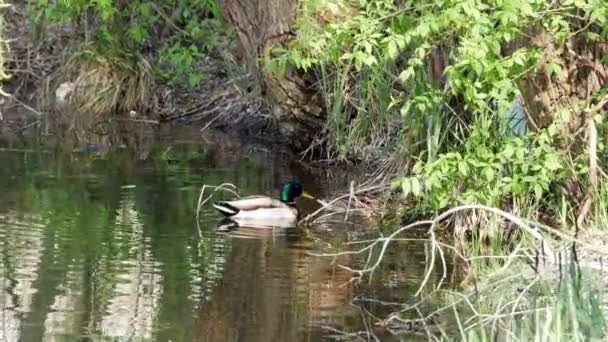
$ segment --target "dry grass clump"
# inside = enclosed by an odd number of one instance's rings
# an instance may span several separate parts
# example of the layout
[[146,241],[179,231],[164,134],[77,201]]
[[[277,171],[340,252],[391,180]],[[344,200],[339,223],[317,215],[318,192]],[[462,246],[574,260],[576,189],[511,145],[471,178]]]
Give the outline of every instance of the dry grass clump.
[[456,212],[450,220],[444,224],[446,230],[452,232],[453,243],[456,249],[461,252],[466,254],[470,253],[472,245],[476,245],[474,249],[478,249],[477,252],[483,255],[492,255],[504,249],[506,251],[511,249],[518,239],[516,237],[519,231],[517,226],[508,221],[498,219],[495,215],[483,210],[470,210],[465,212],[465,211]]
[[57,89],[62,83],[68,90],[65,99],[65,104],[70,111],[83,118],[87,118],[94,122],[108,117],[117,113],[127,113],[131,111],[142,112],[147,110],[153,94],[153,81],[151,67],[147,61],[141,57],[119,56],[105,56],[89,49],[84,49],[72,55],[58,71],[51,82]]

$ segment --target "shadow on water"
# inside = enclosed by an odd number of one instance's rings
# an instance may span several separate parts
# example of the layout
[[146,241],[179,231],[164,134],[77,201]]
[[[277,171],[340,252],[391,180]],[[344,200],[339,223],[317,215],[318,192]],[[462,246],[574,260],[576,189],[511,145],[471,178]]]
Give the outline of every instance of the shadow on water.
[[[361,224],[332,224],[321,229],[216,231],[219,215],[207,208],[202,216],[200,233],[195,222],[195,206],[202,184],[234,183],[243,194],[275,194],[281,181],[298,177],[312,193],[322,197],[347,187],[349,175],[330,176],[305,170],[283,157],[264,152],[211,149],[193,143],[185,142],[176,146],[152,149],[147,158],[138,158],[126,150],[110,153],[101,158],[85,154],[61,155],[38,153],[0,152],[0,341],[26,341],[116,338],[131,340],[186,341],[313,341],[327,339],[331,329],[350,331],[365,329],[362,310],[378,314],[386,313],[387,308],[369,302],[360,306],[352,305],[353,299],[382,297],[401,302],[409,301],[425,271],[425,244],[407,243],[389,250],[388,262],[378,272],[373,283],[356,286],[349,281],[351,275],[331,259],[311,256],[309,252],[322,253],[327,241],[340,246],[356,228],[364,233],[374,229]],[[359,256],[351,256],[338,262],[354,267],[365,262]],[[305,211],[314,210],[314,203],[303,203]]]

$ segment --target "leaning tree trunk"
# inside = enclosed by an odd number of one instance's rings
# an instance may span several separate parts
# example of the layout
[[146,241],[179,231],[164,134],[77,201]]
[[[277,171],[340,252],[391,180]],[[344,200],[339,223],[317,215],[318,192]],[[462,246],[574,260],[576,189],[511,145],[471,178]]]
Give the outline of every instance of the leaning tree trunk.
[[[526,108],[529,115],[529,121],[533,128],[541,128],[546,127],[554,120],[559,108],[575,109],[580,101],[590,101],[571,117],[570,127],[573,132],[578,130],[585,122],[587,114],[596,115],[601,108],[597,108],[594,113],[588,113],[594,106],[594,101],[589,97],[608,85],[608,67],[602,63],[602,58],[608,54],[608,42],[593,42],[585,41],[582,34],[568,39],[565,44],[557,45],[552,35],[543,29],[531,32],[529,45],[541,48],[544,52],[541,62],[534,72],[521,79],[520,86]],[[557,73],[549,72],[551,64],[561,60],[562,71]],[[595,100],[595,104],[601,104],[601,100]]]
[[[605,40],[592,42],[585,39],[583,34],[574,35],[561,44],[557,44],[554,37],[542,27],[528,33],[527,44],[541,49],[544,53],[539,66],[531,73],[522,78],[519,84],[529,124],[534,129],[541,129],[552,123],[565,108],[569,113],[567,135],[577,138],[577,142],[570,147],[574,154],[586,153],[589,159],[589,171],[586,191],[579,182],[569,182],[565,184],[570,198],[579,203],[577,222],[577,230],[582,224],[589,212],[596,189],[599,168],[597,155],[598,137],[597,127],[593,118],[598,114],[605,114],[608,106],[608,94],[601,93],[608,85],[608,66],[601,60],[608,55],[608,44]],[[560,60],[563,68],[557,73],[549,72],[552,64]],[[591,32],[600,32],[600,27],[580,25],[586,27]]]
[[292,69],[288,69],[284,75],[266,72],[263,64],[263,57],[269,53],[273,48],[280,47],[293,38],[292,29],[295,20],[297,5],[297,0],[219,0],[226,19],[232,26],[240,44],[244,60],[252,65],[254,73],[263,89],[264,93],[274,107],[274,114],[278,121],[281,132],[288,138],[292,146],[300,150],[304,149],[312,142],[316,133],[321,132],[325,121],[322,105],[322,100],[314,88],[313,83],[307,76]]

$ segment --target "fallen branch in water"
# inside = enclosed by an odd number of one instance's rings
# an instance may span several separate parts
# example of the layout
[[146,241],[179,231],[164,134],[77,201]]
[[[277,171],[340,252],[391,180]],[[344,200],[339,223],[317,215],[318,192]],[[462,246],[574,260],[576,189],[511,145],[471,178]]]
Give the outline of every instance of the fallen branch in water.
[[[317,201],[322,205],[319,209],[303,218],[297,223],[312,222],[316,221],[325,216],[316,217],[322,212],[331,210],[334,212],[345,213],[344,221],[348,220],[349,212],[354,210],[350,208],[353,201],[358,203],[361,206],[365,206],[357,197],[357,195],[366,194],[371,194],[385,191],[390,186],[387,184],[383,184],[371,186],[355,190],[354,181],[351,184],[349,193],[339,196],[328,202],[317,199]],[[336,209],[335,204],[346,199],[349,199],[344,209]]]
[[[575,237],[548,226],[525,219],[496,208],[480,205],[463,205],[446,211],[431,220],[419,221],[400,228],[388,236],[371,240],[350,242],[351,245],[366,244],[357,250],[323,254],[308,253],[317,256],[338,257],[344,255],[368,253],[364,266],[359,269],[338,265],[354,274],[350,281],[358,280],[368,273],[370,279],[384,258],[388,246],[391,242],[404,241],[427,241],[431,243],[430,254],[423,278],[414,296],[421,299],[412,305],[401,303],[385,303],[391,306],[396,306],[400,308],[383,319],[377,318],[377,325],[396,335],[407,333],[425,332],[429,338],[434,335],[433,328],[445,334],[441,325],[436,319],[441,312],[449,313],[452,309],[460,325],[460,333],[464,334],[463,326],[469,331],[479,325],[495,323],[499,320],[529,315],[533,315],[550,310],[551,306],[526,308],[526,300],[543,275],[548,279],[561,280],[569,262],[568,250],[572,248],[576,264],[596,270],[606,271],[596,265],[578,261],[573,246],[578,244],[606,255],[608,251],[601,251]],[[435,235],[435,231],[441,223],[455,214],[466,210],[481,210],[492,214],[514,224],[534,238],[540,246],[535,249],[536,257],[526,252],[525,242],[521,242],[508,255],[466,256],[459,252],[456,247],[440,242]],[[484,279],[499,279],[478,289],[477,276],[473,276],[474,290],[467,294],[440,288],[448,272],[443,248],[449,248],[457,256],[465,262],[467,269],[470,269],[473,261],[483,259],[505,259],[499,269],[484,275]],[[503,302],[501,294],[493,312],[486,313],[479,309],[476,302],[485,296],[502,293],[514,282],[523,280],[524,284],[518,288],[514,298]],[[439,293],[445,293],[455,298],[448,304],[428,314],[423,314],[420,307],[424,301],[431,300]],[[434,271],[437,255],[442,263],[442,275],[438,282],[434,284],[432,293],[422,295]],[[419,226],[428,226],[427,233],[429,238],[422,239],[400,238],[399,234]],[[507,277],[502,276],[507,270],[511,270],[515,261],[523,259],[533,271],[522,271]],[[542,234],[549,234],[560,238],[568,244],[562,250],[554,251],[553,246]],[[471,317],[464,319],[461,324],[455,305],[463,305],[472,312]],[[538,264],[534,266],[530,261],[538,260],[540,253],[544,258],[547,268],[541,272]],[[419,318],[413,318],[405,311],[416,312]],[[377,253],[373,252],[378,245],[381,250]]]
[[[513,323],[525,316],[534,317],[545,314],[552,315],[556,304],[548,304],[538,300],[538,289],[543,286],[545,280],[557,285],[558,292],[561,287],[576,286],[565,284],[568,280],[580,281],[579,276],[573,275],[566,265],[573,262],[582,266],[574,254],[574,261],[568,261],[571,256],[566,255],[571,248],[567,246],[556,253],[560,260],[550,260],[566,267],[557,268],[541,274],[533,268],[534,273],[521,268],[513,274],[506,274],[505,271],[514,272],[511,263],[514,259],[531,258],[520,253],[521,243],[511,255],[469,257],[459,256],[467,260],[486,258],[506,258],[507,262],[497,271],[484,275],[482,285],[471,290],[467,290],[463,293],[448,289],[434,288],[432,292],[423,294],[415,303],[386,302],[364,298],[359,300],[363,302],[370,301],[378,305],[394,307],[394,311],[383,318],[369,315],[370,319],[376,319],[375,325],[383,328],[394,335],[424,333],[429,340],[436,339],[438,335],[447,336],[454,333],[445,334],[445,315],[453,314],[457,322],[460,336],[469,336],[465,333],[476,328],[491,325]],[[425,312],[425,304],[431,304],[445,294],[449,299],[446,303]],[[542,294],[549,300],[559,301],[551,290]],[[372,246],[368,245],[359,250],[345,253],[356,253],[370,250]],[[413,239],[395,238],[391,241],[430,240],[426,239]],[[369,243],[376,244],[377,240],[351,242],[351,244]],[[608,305],[599,303],[604,310],[608,310]],[[366,265],[365,270],[375,267]],[[575,292],[572,296],[577,297],[579,292]],[[353,305],[359,306],[354,301]]]
[[[481,205],[465,205],[449,209],[432,220],[425,220],[416,222],[400,228],[387,237],[381,237],[372,241],[366,246],[355,251],[347,251],[335,253],[323,254],[319,254],[309,253],[312,255],[326,257],[336,257],[351,254],[360,254],[368,251],[368,262],[362,269],[355,269],[342,265],[338,265],[342,268],[356,274],[356,279],[360,279],[366,274],[373,274],[382,261],[389,244],[394,241],[398,241],[397,236],[405,231],[416,227],[425,226],[430,226],[426,232],[430,236],[431,248],[431,258],[428,268],[425,273],[424,278],[414,296],[420,295],[422,291],[427,284],[433,271],[437,253],[440,256],[443,268],[442,276],[435,287],[439,288],[446,277],[447,267],[442,247],[446,244],[439,243],[435,235],[435,230],[441,222],[458,212],[470,210],[481,210],[489,212],[499,216],[508,221],[512,222],[537,240],[540,244],[540,253],[553,264],[559,264],[550,242],[543,237],[542,231],[552,234],[567,241],[578,243],[597,252],[608,255],[608,251],[600,251],[578,239],[551,227],[516,216],[500,209]],[[374,248],[379,245],[380,251],[374,263],[369,265]],[[468,262],[470,260],[459,253],[459,256]]]
[[349,194],[347,206],[344,218],[344,222],[348,220],[349,211],[351,204],[352,201],[355,196],[354,191],[354,184],[355,184],[354,180],[350,182],[350,192]]

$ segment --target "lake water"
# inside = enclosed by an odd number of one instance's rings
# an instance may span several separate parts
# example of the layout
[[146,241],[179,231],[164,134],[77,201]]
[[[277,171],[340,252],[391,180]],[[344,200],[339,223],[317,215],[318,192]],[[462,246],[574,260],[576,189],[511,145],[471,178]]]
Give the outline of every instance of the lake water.
[[[153,147],[145,153],[123,150],[100,156],[88,153],[65,154],[40,151],[0,151],[0,341],[63,341],[86,340],[167,341],[335,341],[336,336],[368,329],[380,340],[411,340],[415,335],[397,338],[373,325],[370,317],[383,317],[396,308],[379,302],[409,302],[424,275],[428,245],[420,242],[404,242],[391,249],[371,282],[350,283],[351,273],[337,266],[362,267],[365,256],[352,256],[336,261],[311,255],[344,245],[347,241],[373,235],[378,228],[362,221],[330,223],[287,231],[251,230],[227,234],[217,230],[219,215],[208,207],[203,208],[198,226],[195,218],[196,204],[201,186],[207,184],[234,183],[243,195],[260,194],[277,195],[279,184],[288,179],[300,179],[308,191],[321,198],[330,198],[337,190],[346,190],[353,175],[312,170],[284,155],[240,147],[205,147],[187,140]],[[301,202],[304,214],[314,211],[319,205],[306,200]],[[374,340],[371,335],[349,335],[345,340]]]

